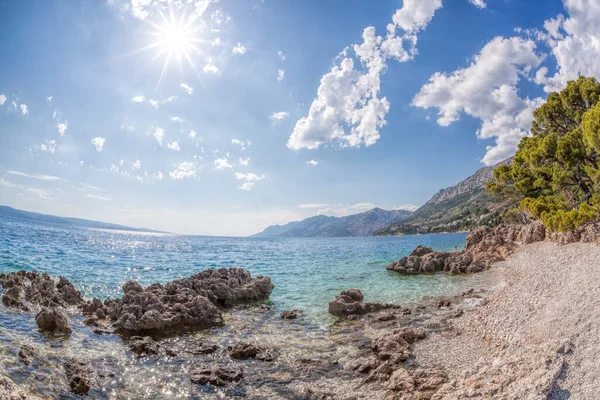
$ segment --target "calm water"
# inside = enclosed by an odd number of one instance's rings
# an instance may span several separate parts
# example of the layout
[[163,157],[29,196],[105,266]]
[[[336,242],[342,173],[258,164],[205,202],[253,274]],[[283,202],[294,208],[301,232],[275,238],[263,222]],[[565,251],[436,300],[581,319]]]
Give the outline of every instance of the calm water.
[[120,284],[133,278],[144,284],[167,281],[191,275],[204,269],[235,266],[250,270],[253,275],[269,275],[276,286],[270,300],[277,309],[304,309],[310,321],[322,323],[329,321],[327,314],[327,303],[343,288],[360,288],[368,301],[385,302],[402,302],[418,300],[425,295],[453,294],[467,287],[476,286],[482,275],[453,277],[442,275],[404,277],[385,270],[385,265],[407,254],[419,244],[430,246],[438,250],[447,250],[464,247],[465,233],[397,237],[339,238],[227,238],[147,234],[62,227],[0,218],[0,272],[9,272],[23,269],[47,272],[51,275],[61,275],[72,281],[85,295],[103,298],[121,295]]

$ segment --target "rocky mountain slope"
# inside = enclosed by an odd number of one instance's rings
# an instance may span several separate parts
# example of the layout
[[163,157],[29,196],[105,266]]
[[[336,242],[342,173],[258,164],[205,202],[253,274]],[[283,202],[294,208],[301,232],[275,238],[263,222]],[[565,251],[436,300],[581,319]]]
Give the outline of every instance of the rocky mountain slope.
[[361,236],[370,236],[375,231],[381,228],[402,220],[410,216],[413,212],[405,210],[393,210],[389,211],[378,208],[373,209],[362,213],[342,217],[322,216],[316,216],[283,225],[270,226],[262,232],[253,235],[253,237],[338,237]]
[[456,185],[439,191],[432,198],[409,217],[374,232],[374,235],[381,236],[463,231],[481,225],[496,225],[506,210],[506,205],[499,202],[497,198],[485,192],[485,184],[493,179],[493,171],[499,165],[512,162],[512,157],[494,166],[481,168],[474,174]]

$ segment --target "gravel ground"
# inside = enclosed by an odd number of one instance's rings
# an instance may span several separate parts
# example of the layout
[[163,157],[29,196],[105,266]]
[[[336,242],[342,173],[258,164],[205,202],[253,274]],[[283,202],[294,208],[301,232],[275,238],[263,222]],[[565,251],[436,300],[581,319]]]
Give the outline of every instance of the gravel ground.
[[494,265],[501,272],[503,284],[489,294],[484,305],[456,320],[451,330],[443,334],[431,336],[415,348],[416,361],[422,365],[442,365],[452,380],[436,394],[435,399],[477,398],[484,399],[600,399],[600,250],[598,246],[579,243],[561,246],[550,243],[536,243],[519,248],[507,261]]

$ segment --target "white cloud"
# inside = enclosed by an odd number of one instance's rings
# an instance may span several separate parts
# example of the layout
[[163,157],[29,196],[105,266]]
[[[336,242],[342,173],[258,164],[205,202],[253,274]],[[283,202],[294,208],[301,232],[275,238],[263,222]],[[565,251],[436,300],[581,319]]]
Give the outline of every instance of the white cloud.
[[167,145],[168,148],[174,151],[180,151],[180,148],[177,141],[173,141]]
[[137,160],[133,163],[132,168],[135,170],[139,170],[141,168],[141,164],[140,160]]
[[477,132],[477,137],[484,139],[496,138],[496,146],[488,146],[486,154],[481,161],[487,165],[492,165],[503,160],[513,154],[520,139],[528,133],[533,117],[533,110],[542,103],[542,99],[521,98],[518,94],[516,86],[522,76],[528,76],[532,70],[542,62],[542,57],[536,54],[536,45],[532,40],[515,37],[509,38],[497,37],[488,42],[467,68],[458,69],[450,74],[436,72],[413,99],[412,105],[423,108],[438,108],[438,125],[447,126],[458,120],[463,112],[482,121],[481,127]]
[[278,112],[274,112],[270,117],[271,120],[276,121],[280,121],[285,119],[289,117],[289,113],[285,111],[282,111]]
[[278,51],[278,54],[281,60],[281,61],[285,61],[286,57],[286,56],[283,51]]
[[154,126],[154,131],[152,132],[152,136],[154,136],[157,142],[161,147],[163,142],[164,136],[164,129],[161,128],[157,126],[155,128]]
[[46,98],[49,104],[51,104],[52,100],[53,100],[53,96],[49,96]]
[[152,99],[150,99],[149,102],[151,106],[152,106],[156,109],[157,109],[159,105],[159,101]]
[[86,197],[98,200],[105,201],[112,201],[112,198],[108,197],[101,196],[92,194],[87,194]]
[[190,131],[188,135],[192,140],[196,138],[197,134],[193,129],[191,130]]
[[311,160],[307,161],[307,164],[314,166],[318,165],[319,163],[319,162],[314,160]]
[[212,64],[208,64],[203,67],[203,70],[205,73],[220,74],[220,72],[219,68]]
[[227,168],[233,168],[226,157],[221,157],[223,158],[218,158],[214,160],[214,163],[215,169],[219,170]]
[[176,167],[177,168],[169,173],[170,178],[176,180],[180,180],[186,178],[192,178],[196,176],[196,167],[195,163],[191,162],[182,162]]
[[145,97],[143,95],[139,95],[132,98],[131,101],[134,103],[141,103],[145,101]]
[[56,145],[56,141],[54,140],[50,140],[49,142],[47,139],[45,144],[41,144],[40,149],[41,151],[51,153],[49,154],[53,154],[55,153]]
[[152,177],[153,179],[158,180],[162,180],[163,178],[163,173],[161,171],[157,171],[159,172],[153,174]]
[[3,106],[5,103],[7,99],[7,98],[4,94],[0,94],[0,106]]
[[330,204],[309,203],[307,204],[301,204],[296,207],[304,209],[323,208],[326,207]]
[[237,172],[235,175],[236,179],[238,180],[255,181],[259,181],[265,178],[265,176],[264,175],[260,175],[260,176],[254,173],[241,173]]
[[283,69],[279,69],[278,72],[278,74],[277,81],[280,82],[284,79],[285,75],[285,71]]
[[232,52],[234,54],[242,55],[246,53],[247,49],[242,44],[238,42],[237,46],[233,47]]
[[376,204],[366,203],[358,203],[353,205],[343,204],[336,204],[328,205],[316,211],[317,215],[324,215],[341,217],[344,216],[360,213],[370,210],[376,207]]
[[183,119],[182,118],[178,116],[175,116],[170,119],[174,122],[177,122],[182,123],[183,121]]
[[24,115],[28,114],[28,106],[25,104],[21,104],[20,107],[21,113]]
[[190,95],[192,95],[194,91],[194,89],[185,83],[181,83],[180,86],[182,88]]
[[[379,129],[386,124],[385,117],[391,106],[385,97],[379,99],[380,83],[380,76],[387,67],[386,62],[390,57],[400,62],[406,62],[416,57],[416,33],[425,28],[435,13],[441,6],[441,0],[404,0],[403,7],[397,11],[393,17],[394,24],[388,24],[386,37],[376,36],[374,27],[367,27],[363,33],[363,43],[344,50],[338,57],[338,61],[327,74],[322,77],[316,98],[312,102],[307,116],[298,120],[287,144],[290,149],[314,149],[328,142],[337,142],[342,147],[355,147],[372,145],[380,138]],[[355,61],[349,53],[353,52],[360,65],[356,65]],[[396,34],[398,29],[404,32],[400,35]]]
[[92,139],[91,138],[91,142],[95,147],[98,152],[102,151],[106,139],[101,137],[96,137]]
[[41,200],[53,200],[53,199],[48,191],[43,189],[33,188],[29,187],[25,187],[24,190],[25,194],[30,194]]
[[55,181],[60,180],[60,178],[55,176],[39,174],[29,174],[17,171],[10,170],[6,172],[12,175],[25,177],[42,180],[51,181]]
[[0,177],[0,186],[4,186],[10,188],[14,188],[22,186],[11,182],[6,180],[2,177]]
[[62,136],[66,133],[68,126],[68,122],[66,121],[63,123],[61,123],[57,124],[57,129],[60,136]]
[[245,191],[251,191],[255,185],[255,183],[253,182],[245,182],[238,188]]
[[241,151],[242,150],[246,150],[246,147],[251,145],[251,141],[248,140],[246,141],[241,140],[237,139],[232,139],[231,142],[233,144],[240,146]]
[[239,158],[239,165],[244,166],[248,166],[250,164],[251,160],[252,159],[248,157],[243,159],[241,158]]
[[122,131],[133,132],[135,129],[135,124],[130,124],[123,123],[120,127]]
[[485,2],[485,0],[469,0],[470,3],[481,9],[483,9],[487,7],[487,5]]
[[412,204],[403,204],[405,205],[400,205],[392,209],[395,210],[399,210],[416,211],[420,206]]

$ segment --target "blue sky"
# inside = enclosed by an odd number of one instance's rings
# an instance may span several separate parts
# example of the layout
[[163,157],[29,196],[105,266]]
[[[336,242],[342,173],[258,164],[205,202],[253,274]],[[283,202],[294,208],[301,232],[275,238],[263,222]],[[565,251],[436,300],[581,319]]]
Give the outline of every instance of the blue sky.
[[110,0],[57,0],[28,4],[8,1],[0,3],[0,23],[7,34],[0,47],[0,204],[51,214],[81,217],[189,234],[248,235],[275,223],[283,223],[317,214],[346,215],[378,206],[387,209],[420,205],[441,188],[453,185],[484,165],[491,165],[513,154],[519,139],[528,133],[533,111],[551,90],[557,90],[579,74],[599,75],[600,8],[595,1],[438,0],[344,1],[230,0]]

